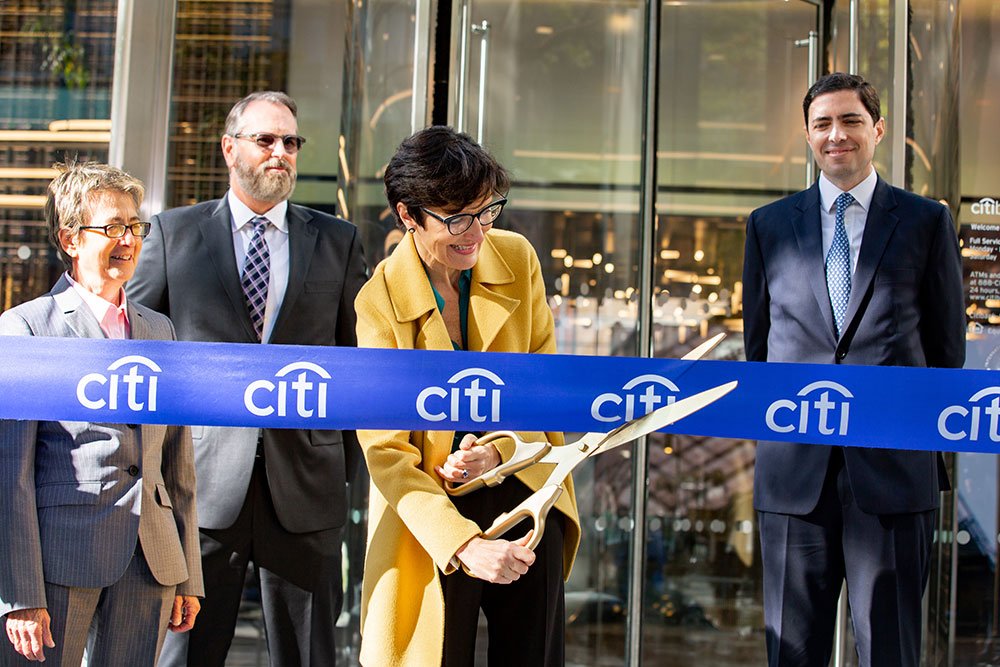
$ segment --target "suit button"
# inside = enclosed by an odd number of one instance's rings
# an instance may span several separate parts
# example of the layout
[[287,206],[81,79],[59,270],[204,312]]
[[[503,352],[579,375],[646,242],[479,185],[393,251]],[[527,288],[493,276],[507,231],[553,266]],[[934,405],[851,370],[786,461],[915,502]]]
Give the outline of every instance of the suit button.
[[127,472],[130,476],[135,477],[139,474],[139,467],[133,464],[127,470]]
[[845,359],[847,355],[847,351],[845,350],[838,350],[836,356],[837,360],[843,360]]

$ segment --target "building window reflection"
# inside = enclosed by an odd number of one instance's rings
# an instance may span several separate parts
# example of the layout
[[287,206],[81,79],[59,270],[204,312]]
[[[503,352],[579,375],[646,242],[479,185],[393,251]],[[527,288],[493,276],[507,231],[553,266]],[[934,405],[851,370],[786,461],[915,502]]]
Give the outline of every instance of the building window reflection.
[[0,310],[6,309],[46,292],[62,269],[58,259],[51,252],[42,215],[46,185],[54,177],[53,163],[68,160],[107,160],[110,133],[110,93],[112,84],[117,3],[113,0],[11,0],[0,3]]

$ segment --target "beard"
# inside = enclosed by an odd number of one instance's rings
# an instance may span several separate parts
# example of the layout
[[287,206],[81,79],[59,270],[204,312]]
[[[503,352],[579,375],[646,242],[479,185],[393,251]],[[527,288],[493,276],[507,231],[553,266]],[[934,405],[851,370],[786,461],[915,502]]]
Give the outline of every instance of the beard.
[[[256,200],[275,204],[289,198],[294,190],[297,175],[294,166],[282,157],[273,157],[255,167],[247,163],[237,153],[233,169],[241,188]],[[284,168],[285,172],[269,172],[268,168],[280,167]]]

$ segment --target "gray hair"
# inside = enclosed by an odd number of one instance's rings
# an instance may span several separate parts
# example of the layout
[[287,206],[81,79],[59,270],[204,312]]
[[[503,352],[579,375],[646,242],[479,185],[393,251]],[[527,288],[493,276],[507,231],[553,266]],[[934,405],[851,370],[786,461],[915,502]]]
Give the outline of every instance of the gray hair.
[[297,118],[297,103],[284,92],[276,91],[255,91],[238,101],[231,109],[227,117],[225,125],[225,134],[232,136],[239,132],[241,128],[242,115],[251,103],[259,101],[265,101],[277,105],[285,106],[291,113],[293,117]]
[[97,162],[77,163],[68,161],[64,164],[58,163],[52,166],[60,172],[48,185],[44,213],[50,240],[57,250],[66,269],[72,268],[72,259],[63,248],[58,234],[63,228],[75,234],[88,222],[92,194],[102,192],[121,192],[130,196],[138,209],[142,202],[145,192],[143,183],[138,179],[115,167]]

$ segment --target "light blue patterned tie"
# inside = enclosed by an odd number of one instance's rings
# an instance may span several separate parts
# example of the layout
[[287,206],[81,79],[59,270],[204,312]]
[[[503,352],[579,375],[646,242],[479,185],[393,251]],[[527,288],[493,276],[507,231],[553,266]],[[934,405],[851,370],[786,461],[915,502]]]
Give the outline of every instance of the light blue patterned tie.
[[269,280],[269,250],[264,236],[269,220],[264,217],[257,217],[252,220],[254,227],[253,236],[245,258],[243,273],[241,283],[249,315],[256,332],[258,341],[262,340],[262,335]]
[[826,258],[826,277],[829,295],[834,318],[836,337],[841,336],[850,296],[852,275],[851,266],[850,246],[845,225],[845,210],[856,200],[850,193],[841,193],[835,201],[835,227],[833,239]]

